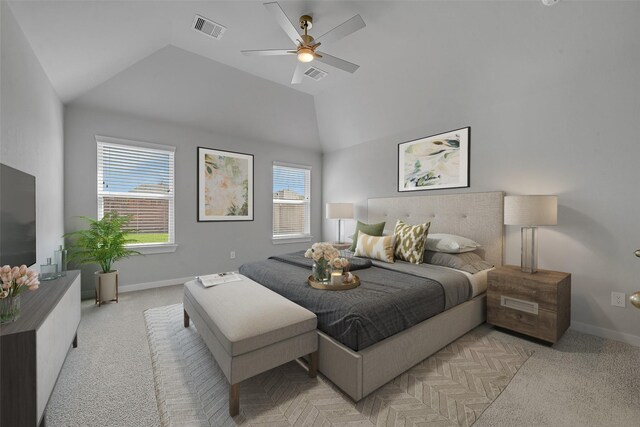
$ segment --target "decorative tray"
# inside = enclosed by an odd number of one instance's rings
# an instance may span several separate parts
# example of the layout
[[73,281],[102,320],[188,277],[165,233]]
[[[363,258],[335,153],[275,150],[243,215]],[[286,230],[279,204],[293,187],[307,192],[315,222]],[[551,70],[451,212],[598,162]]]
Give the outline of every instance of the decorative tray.
[[352,289],[360,286],[360,280],[357,275],[353,275],[354,279],[350,282],[344,282],[338,285],[326,284],[322,284],[314,280],[312,275],[308,277],[308,282],[311,287],[316,289],[325,290],[330,290],[335,291]]

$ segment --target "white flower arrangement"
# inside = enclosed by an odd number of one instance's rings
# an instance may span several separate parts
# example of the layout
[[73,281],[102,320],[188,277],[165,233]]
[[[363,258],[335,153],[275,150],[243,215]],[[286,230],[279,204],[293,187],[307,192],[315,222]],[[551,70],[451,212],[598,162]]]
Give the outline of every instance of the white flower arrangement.
[[339,251],[333,247],[330,243],[323,242],[319,242],[313,244],[311,248],[306,251],[304,256],[307,258],[310,258],[317,262],[325,260],[330,262],[339,257]]
[[345,258],[337,257],[339,258],[334,258],[332,262],[332,267],[338,269],[340,268],[345,269],[349,266],[349,260]]
[[321,282],[329,280],[331,275],[331,270],[332,264],[335,259],[339,258],[340,254],[338,250],[333,247],[330,243],[322,242],[312,244],[312,247],[305,252],[305,257],[310,258],[314,260],[314,265],[312,270],[314,279],[317,281]]
[[5,265],[0,270],[0,279],[2,282],[2,287],[0,293],[0,300],[17,296],[24,291],[27,290],[35,291],[39,286],[38,274],[37,272],[26,267],[26,265],[11,267],[9,265]]

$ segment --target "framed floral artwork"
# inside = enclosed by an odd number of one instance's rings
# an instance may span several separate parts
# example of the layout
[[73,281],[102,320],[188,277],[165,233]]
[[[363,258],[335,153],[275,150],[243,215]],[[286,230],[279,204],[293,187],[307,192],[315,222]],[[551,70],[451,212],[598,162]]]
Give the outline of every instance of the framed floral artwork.
[[470,127],[463,128],[398,144],[398,192],[470,187],[469,181],[470,171],[469,167],[470,151]]
[[198,147],[197,151],[198,163],[198,172],[197,176],[198,188],[198,221],[253,221],[253,193],[254,155],[200,147]]

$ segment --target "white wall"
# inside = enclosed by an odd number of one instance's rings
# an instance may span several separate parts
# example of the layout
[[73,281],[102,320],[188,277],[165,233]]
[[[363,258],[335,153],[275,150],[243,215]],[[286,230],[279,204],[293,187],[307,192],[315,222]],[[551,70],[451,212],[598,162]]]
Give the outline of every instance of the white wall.
[[[123,286],[160,281],[235,269],[245,262],[264,259],[273,254],[290,252],[307,248],[309,243],[273,245],[272,240],[272,164],[275,160],[312,166],[312,218],[311,231],[316,240],[321,234],[321,154],[317,151],[299,149],[288,146],[230,136],[161,121],[156,121],[84,106],[66,107],[65,118],[65,159],[68,166],[65,170],[65,227],[68,232],[83,226],[77,216],[81,215],[95,218],[97,214],[96,134],[176,146],[175,162],[176,208],[176,241],[179,246],[175,253],[136,256],[116,264]],[[254,222],[197,222],[196,150],[200,146],[254,154]],[[92,272],[97,268],[90,266],[83,269],[83,296],[93,296]],[[230,260],[230,251],[236,251],[237,259]]]
[[0,46],[1,61],[0,82],[0,162],[35,176],[36,180],[36,190],[37,264],[44,264],[47,258],[53,256],[53,252],[62,241],[64,231],[63,208],[63,108],[47,77],[7,3],[3,1],[1,5]]
[[[374,80],[316,96],[316,108],[324,146],[334,146],[334,142],[360,145],[325,153],[323,168],[323,193],[325,201],[357,201],[359,218],[366,218],[366,198],[396,196],[397,143],[471,125],[471,188],[436,193],[501,190],[511,194],[557,194],[559,198],[558,226],[540,228],[539,267],[572,273],[572,327],[640,345],[640,311],[627,304],[625,309],[610,306],[612,290],[629,294],[640,289],[640,261],[632,254],[640,245],[638,178],[640,119],[640,30],[635,19],[640,15],[640,4],[633,2],[592,3],[568,2],[554,11],[525,16],[510,15],[510,19],[477,33],[477,37],[507,25],[515,29],[494,40],[503,47],[506,57],[496,58],[501,66],[479,66],[480,56],[472,53],[473,61],[447,56],[447,42],[440,48],[431,45],[429,58],[413,58],[411,68],[397,66],[393,76],[382,71]],[[519,264],[520,235],[518,227],[506,227],[506,264]],[[435,80],[423,80],[434,67],[441,70],[443,62],[452,71]],[[335,223],[324,221],[325,238],[333,238]],[[468,42],[475,44],[472,30]]]

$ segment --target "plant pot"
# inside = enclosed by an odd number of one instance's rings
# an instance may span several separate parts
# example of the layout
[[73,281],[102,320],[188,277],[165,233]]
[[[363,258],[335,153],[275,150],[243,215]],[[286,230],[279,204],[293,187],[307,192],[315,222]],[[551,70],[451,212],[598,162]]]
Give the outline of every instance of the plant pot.
[[95,273],[96,281],[96,302],[99,306],[103,302],[114,301],[118,302],[118,270],[113,270],[107,273],[99,271]]

